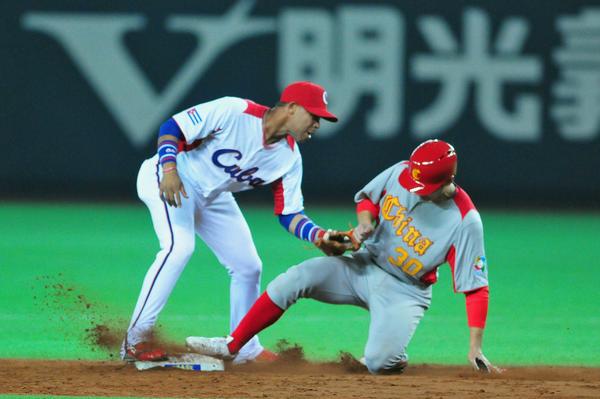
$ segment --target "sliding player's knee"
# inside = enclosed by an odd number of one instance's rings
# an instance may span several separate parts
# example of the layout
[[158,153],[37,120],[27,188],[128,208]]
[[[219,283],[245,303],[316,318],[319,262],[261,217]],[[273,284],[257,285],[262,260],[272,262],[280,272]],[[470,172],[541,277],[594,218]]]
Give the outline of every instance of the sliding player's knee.
[[368,370],[373,374],[401,373],[408,364],[408,357],[405,352],[400,353],[383,350],[381,351],[370,353],[365,353],[365,362]]

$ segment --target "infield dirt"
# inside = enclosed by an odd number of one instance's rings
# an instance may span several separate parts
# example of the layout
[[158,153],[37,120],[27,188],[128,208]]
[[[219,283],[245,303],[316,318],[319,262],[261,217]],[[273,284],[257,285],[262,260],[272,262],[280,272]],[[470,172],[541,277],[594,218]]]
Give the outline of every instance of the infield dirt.
[[140,372],[133,366],[117,361],[68,361],[4,359],[0,362],[0,394],[38,395],[103,396],[206,398],[385,398],[411,397],[428,398],[466,398],[470,397],[503,398],[600,398],[600,368],[538,367],[513,367],[498,375],[485,375],[460,366],[412,365],[402,375],[374,376],[347,359],[330,363],[314,363],[299,359],[286,358],[269,364],[255,364],[230,367],[224,372],[198,372],[170,369],[156,369]]

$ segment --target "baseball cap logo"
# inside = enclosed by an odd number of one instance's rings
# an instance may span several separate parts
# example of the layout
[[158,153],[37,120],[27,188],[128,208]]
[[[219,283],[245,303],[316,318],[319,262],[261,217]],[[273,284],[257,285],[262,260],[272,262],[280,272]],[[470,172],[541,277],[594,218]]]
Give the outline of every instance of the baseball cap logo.
[[415,168],[413,168],[411,172],[411,175],[414,180],[418,181],[420,180],[421,172],[419,169]]
[[328,92],[324,91],[322,97],[324,104],[328,105],[326,104],[328,104],[327,97],[327,93]]

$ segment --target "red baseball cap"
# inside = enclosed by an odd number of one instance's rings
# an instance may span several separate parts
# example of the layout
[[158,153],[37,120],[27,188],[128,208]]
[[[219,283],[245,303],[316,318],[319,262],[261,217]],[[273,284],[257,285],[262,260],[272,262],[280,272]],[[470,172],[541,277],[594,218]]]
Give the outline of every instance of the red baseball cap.
[[452,180],[456,173],[457,167],[457,155],[452,145],[443,141],[435,139],[426,141],[419,145],[412,153],[408,162],[408,167],[402,171],[399,180],[401,185],[407,190],[421,196],[429,195],[437,190],[442,186]]
[[292,102],[300,105],[312,114],[332,122],[337,122],[338,118],[327,110],[327,93],[323,87],[308,81],[303,81],[290,84],[283,90],[280,99],[281,102]]

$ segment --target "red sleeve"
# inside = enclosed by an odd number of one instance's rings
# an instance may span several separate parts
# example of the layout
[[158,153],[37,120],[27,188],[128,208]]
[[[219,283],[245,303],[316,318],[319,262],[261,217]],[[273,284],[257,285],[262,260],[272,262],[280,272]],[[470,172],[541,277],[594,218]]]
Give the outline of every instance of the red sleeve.
[[488,309],[489,295],[489,290],[487,286],[471,291],[465,293],[466,301],[466,306],[468,325],[470,327],[484,328],[486,321]]
[[373,217],[374,221],[378,219],[379,211],[379,205],[374,204],[370,199],[363,199],[357,204],[356,211],[357,214],[363,211],[366,211],[370,212]]

